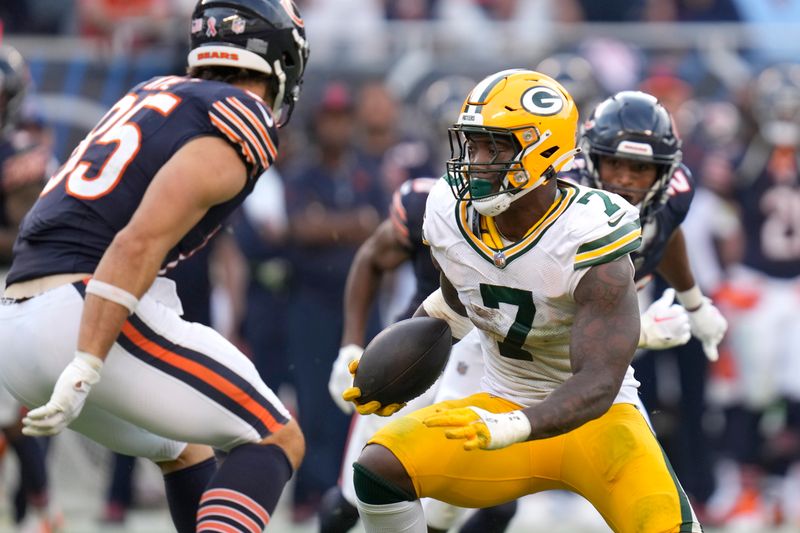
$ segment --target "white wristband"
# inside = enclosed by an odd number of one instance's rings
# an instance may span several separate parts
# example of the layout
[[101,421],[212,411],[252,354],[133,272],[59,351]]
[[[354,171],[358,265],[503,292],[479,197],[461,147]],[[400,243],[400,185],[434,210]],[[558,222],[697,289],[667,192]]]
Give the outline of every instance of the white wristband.
[[685,291],[676,292],[676,298],[686,310],[690,312],[698,309],[703,303],[703,296],[702,292],[698,286],[694,285],[693,287]]
[[494,413],[472,406],[470,408],[477,412],[488,428],[491,438],[489,445],[486,449],[491,450],[503,448],[515,443],[526,441],[530,436],[532,429],[529,420],[525,414],[520,410],[503,413]]
[[86,287],[86,293],[95,295],[123,306],[129,310],[129,314],[133,314],[138,304],[138,299],[132,294],[125,290],[105,282],[92,278],[89,281]]

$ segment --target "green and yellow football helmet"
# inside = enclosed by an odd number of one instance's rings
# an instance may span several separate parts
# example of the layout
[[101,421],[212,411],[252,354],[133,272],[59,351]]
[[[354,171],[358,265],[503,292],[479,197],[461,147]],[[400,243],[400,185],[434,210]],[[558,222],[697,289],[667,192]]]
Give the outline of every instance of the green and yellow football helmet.
[[[492,74],[479,82],[466,98],[457,121],[449,130],[451,157],[447,163],[448,180],[458,201],[469,201],[482,214],[493,217],[506,210],[512,202],[554,177],[578,150],[575,148],[578,118],[578,111],[573,99],[560,83],[542,73],[523,69],[511,69]],[[470,161],[468,138],[477,134],[488,136],[494,144],[500,138],[512,141],[517,154],[511,159],[477,163]],[[498,177],[491,183],[483,177],[490,173]]]

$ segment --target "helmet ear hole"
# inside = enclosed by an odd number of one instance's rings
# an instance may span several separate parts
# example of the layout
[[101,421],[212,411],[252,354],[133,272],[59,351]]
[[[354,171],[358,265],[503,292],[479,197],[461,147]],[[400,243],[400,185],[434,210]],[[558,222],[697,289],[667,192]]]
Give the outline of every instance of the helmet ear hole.
[[553,155],[558,151],[560,147],[558,146],[553,146],[541,152],[540,155],[544,158],[549,158]]

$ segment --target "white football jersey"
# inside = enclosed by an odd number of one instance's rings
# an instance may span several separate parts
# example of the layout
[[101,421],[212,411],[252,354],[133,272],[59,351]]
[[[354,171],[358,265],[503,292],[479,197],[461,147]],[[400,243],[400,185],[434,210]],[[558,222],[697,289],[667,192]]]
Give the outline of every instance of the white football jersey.
[[[611,261],[636,249],[642,241],[638,210],[616,194],[562,181],[558,181],[558,197],[540,221],[533,226],[524,239],[512,244],[501,242],[492,220],[479,215],[464,202],[456,202],[446,179],[441,179],[428,196],[423,232],[435,259],[457,291],[470,319],[480,331],[485,367],[482,389],[524,405],[531,405],[544,399],[572,375],[569,352],[570,334],[576,310],[574,291],[589,267]],[[630,366],[614,403],[636,403],[638,383]]]

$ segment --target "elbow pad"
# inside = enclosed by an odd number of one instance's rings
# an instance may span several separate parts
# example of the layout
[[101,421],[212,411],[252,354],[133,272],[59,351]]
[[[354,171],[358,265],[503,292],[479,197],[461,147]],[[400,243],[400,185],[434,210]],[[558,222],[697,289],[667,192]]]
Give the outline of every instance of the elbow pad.
[[433,292],[423,301],[422,306],[425,311],[429,316],[441,319],[446,321],[450,327],[453,338],[458,339],[463,339],[474,327],[472,323],[468,318],[457,313],[445,300],[440,288]]

